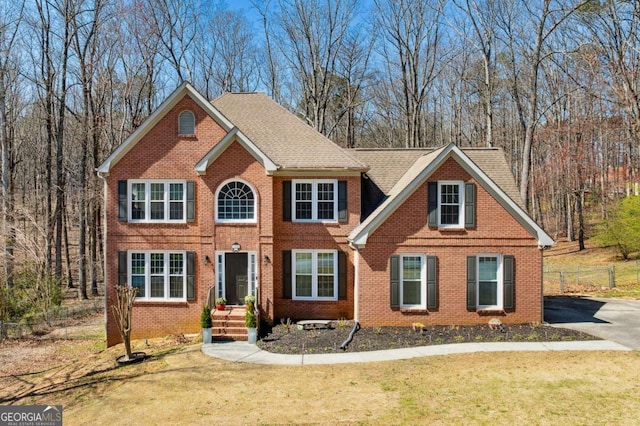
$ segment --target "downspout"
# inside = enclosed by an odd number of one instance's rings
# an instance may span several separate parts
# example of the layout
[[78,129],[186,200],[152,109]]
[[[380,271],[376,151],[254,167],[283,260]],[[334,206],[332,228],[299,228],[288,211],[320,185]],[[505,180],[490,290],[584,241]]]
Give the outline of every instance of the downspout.
[[355,247],[354,258],[354,319],[356,322],[359,321],[359,274],[360,276],[359,270],[360,256],[358,247]]
[[104,306],[105,342],[107,339],[108,302],[107,287],[108,279],[107,256],[107,243],[108,239],[107,220],[107,182],[106,177],[108,173],[97,171],[97,175],[103,182],[103,213],[102,217],[103,225],[103,276]]

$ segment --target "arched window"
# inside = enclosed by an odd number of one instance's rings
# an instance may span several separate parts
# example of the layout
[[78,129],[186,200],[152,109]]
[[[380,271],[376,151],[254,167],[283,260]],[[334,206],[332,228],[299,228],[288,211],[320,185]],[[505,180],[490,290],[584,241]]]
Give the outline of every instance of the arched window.
[[231,181],[222,186],[218,192],[217,201],[217,220],[222,222],[226,221],[231,222],[255,222],[256,218],[255,196],[251,187],[245,183],[238,181]]
[[178,134],[183,135],[195,135],[195,117],[193,112],[187,110],[180,113],[179,118],[179,125]]

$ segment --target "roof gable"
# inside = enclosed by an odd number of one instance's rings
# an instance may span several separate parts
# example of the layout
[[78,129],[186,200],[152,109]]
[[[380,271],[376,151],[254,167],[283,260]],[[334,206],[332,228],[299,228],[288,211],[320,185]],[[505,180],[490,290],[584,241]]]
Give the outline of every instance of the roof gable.
[[203,159],[198,162],[195,167],[196,172],[200,175],[205,175],[208,168],[231,144],[232,142],[236,141],[254,157],[258,161],[262,164],[268,174],[273,174],[278,168],[276,164],[268,157],[250,140],[235,126],[230,132],[207,153]]
[[519,204],[513,199],[458,147],[452,144],[446,146],[428,153],[418,158],[389,191],[387,198],[359,225],[351,231],[348,237],[351,244],[356,247],[364,247],[369,236],[397,210],[408,197],[424,184],[427,180],[448,158],[452,158],[467,172],[517,220],[533,237],[537,239],[540,246],[549,246],[555,243],[551,237],[538,225],[533,221]]
[[228,132],[233,128],[233,124],[208,101],[201,95],[188,83],[184,82],[166,98],[163,103],[148,117],[144,121],[97,169],[97,172],[103,175],[107,175],[113,166],[127,154],[184,96],[188,96],[198,105],[218,124],[226,131]]

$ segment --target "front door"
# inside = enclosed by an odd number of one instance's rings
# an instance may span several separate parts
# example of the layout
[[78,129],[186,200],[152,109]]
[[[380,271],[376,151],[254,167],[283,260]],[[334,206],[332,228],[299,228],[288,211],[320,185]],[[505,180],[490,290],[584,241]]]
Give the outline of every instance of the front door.
[[244,305],[244,299],[248,294],[249,289],[248,270],[248,253],[225,253],[225,264],[224,268],[225,284],[225,293],[228,305]]

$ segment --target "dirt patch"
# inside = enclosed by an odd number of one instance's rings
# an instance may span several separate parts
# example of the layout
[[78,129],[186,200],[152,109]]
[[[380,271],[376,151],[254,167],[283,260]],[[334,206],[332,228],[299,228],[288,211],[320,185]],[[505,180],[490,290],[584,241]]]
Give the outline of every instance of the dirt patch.
[[[522,325],[505,325],[493,327],[486,325],[456,326],[432,326],[420,328],[400,327],[362,328],[354,334],[353,341],[346,347],[345,352],[356,352],[457,343],[482,342],[525,342],[599,340],[599,338],[578,331],[542,325],[520,324]],[[270,352],[286,354],[317,353],[329,353],[342,352],[341,346],[347,339],[353,328],[353,323],[334,322],[328,329],[306,330],[299,330],[295,324],[291,325],[281,324],[273,327],[271,331],[257,343],[259,347]]]

